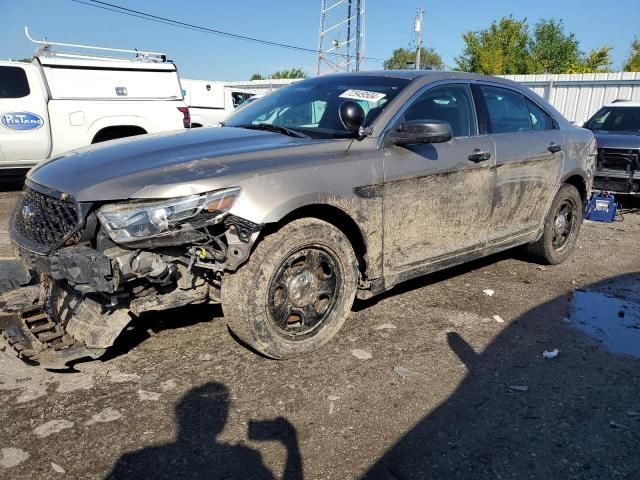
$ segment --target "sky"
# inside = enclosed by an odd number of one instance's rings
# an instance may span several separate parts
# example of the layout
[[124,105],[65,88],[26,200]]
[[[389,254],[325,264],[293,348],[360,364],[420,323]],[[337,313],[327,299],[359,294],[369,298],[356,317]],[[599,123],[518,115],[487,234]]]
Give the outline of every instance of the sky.
[[[212,80],[246,80],[254,73],[269,74],[284,68],[301,67],[310,74],[315,74],[316,58],[314,53],[304,53],[230,39],[153,22],[87,6],[70,0],[0,0],[0,59],[29,57],[35,48],[24,36],[23,29],[26,24],[34,38],[46,37],[52,41],[166,52],[169,58],[175,61],[182,77]],[[414,18],[420,4],[425,8],[424,35],[425,46],[435,48],[450,69],[455,66],[455,58],[463,50],[462,32],[488,27],[493,20],[510,15],[518,19],[527,18],[531,26],[541,18],[563,19],[567,30],[575,33],[584,51],[607,44],[613,46],[614,69],[619,69],[627,55],[634,35],[640,37],[640,2],[636,0],[537,0],[449,0],[445,2],[429,0],[366,0],[366,41],[365,56],[384,59],[389,57],[394,48],[407,47],[412,39]],[[111,3],[169,18],[210,28],[313,49],[317,49],[321,0],[106,0]],[[380,62],[366,61],[363,69],[374,70],[383,67]]]

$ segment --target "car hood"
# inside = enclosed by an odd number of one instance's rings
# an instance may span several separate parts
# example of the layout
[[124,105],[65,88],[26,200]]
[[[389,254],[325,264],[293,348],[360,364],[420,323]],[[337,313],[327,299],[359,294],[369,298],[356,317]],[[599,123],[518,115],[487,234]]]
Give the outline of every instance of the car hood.
[[277,133],[228,127],[218,128],[203,128],[123,139],[69,152],[59,157],[43,162],[30,171],[28,175],[29,180],[46,187],[69,194],[81,202],[105,201],[132,198],[166,198],[202,192],[231,186],[238,181],[266,169],[290,168],[292,163],[304,162],[330,151],[345,151],[349,142],[291,137]]
[[617,133],[596,132],[594,134],[597,141],[598,148],[607,148],[630,149],[640,149],[640,134],[628,133],[629,134]]

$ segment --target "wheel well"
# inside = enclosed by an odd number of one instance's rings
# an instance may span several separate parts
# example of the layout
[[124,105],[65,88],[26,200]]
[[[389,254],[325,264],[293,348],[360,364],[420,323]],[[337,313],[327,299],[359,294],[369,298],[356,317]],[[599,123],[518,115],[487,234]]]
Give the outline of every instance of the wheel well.
[[588,201],[587,196],[588,193],[586,183],[583,178],[579,175],[574,175],[566,179],[564,183],[572,185],[576,187],[579,192],[581,197],[584,205]]
[[339,208],[330,205],[322,204],[314,204],[301,207],[289,213],[279,221],[265,226],[263,230],[263,234],[267,235],[277,230],[289,222],[302,218],[317,218],[331,224],[343,232],[351,244],[358,261],[359,269],[363,274],[366,270],[365,256],[366,250],[366,245],[361,231],[358,225],[349,215]]
[[119,125],[115,126],[106,127],[98,131],[92,140],[92,144],[103,142],[109,140],[139,135],[148,133],[141,127],[133,125]]

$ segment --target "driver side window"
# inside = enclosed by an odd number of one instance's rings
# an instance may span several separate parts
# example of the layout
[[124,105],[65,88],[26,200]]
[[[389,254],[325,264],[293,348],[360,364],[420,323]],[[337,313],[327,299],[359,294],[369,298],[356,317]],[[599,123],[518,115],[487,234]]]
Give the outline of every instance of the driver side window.
[[404,113],[404,121],[419,120],[439,120],[449,122],[454,137],[466,137],[475,135],[476,131],[475,117],[470,89],[467,84],[450,84],[432,88],[421,94]]
[[317,127],[323,115],[327,105],[327,102],[323,100],[316,100],[310,103],[304,103],[286,108],[279,112],[277,116],[272,123],[275,123],[284,126],[292,126]]

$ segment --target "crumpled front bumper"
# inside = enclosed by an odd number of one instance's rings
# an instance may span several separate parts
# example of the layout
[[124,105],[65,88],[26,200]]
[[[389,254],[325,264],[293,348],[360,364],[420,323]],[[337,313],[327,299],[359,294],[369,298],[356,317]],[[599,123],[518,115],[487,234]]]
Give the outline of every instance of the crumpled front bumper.
[[118,309],[107,313],[89,298],[76,295],[71,291],[43,275],[40,287],[25,287],[3,294],[0,298],[3,307],[0,316],[0,329],[6,348],[27,362],[51,369],[65,369],[68,363],[84,358],[99,358],[112,345],[117,337],[130,321],[131,317],[126,310]]
[[14,301],[9,300],[4,306],[0,316],[0,329],[3,339],[15,355],[29,363],[36,364],[49,369],[67,369],[67,363],[86,357],[97,358],[104,353],[104,349],[90,349],[67,333],[63,326],[50,317],[39,298],[39,291],[33,287],[25,287],[12,291],[9,295]]

